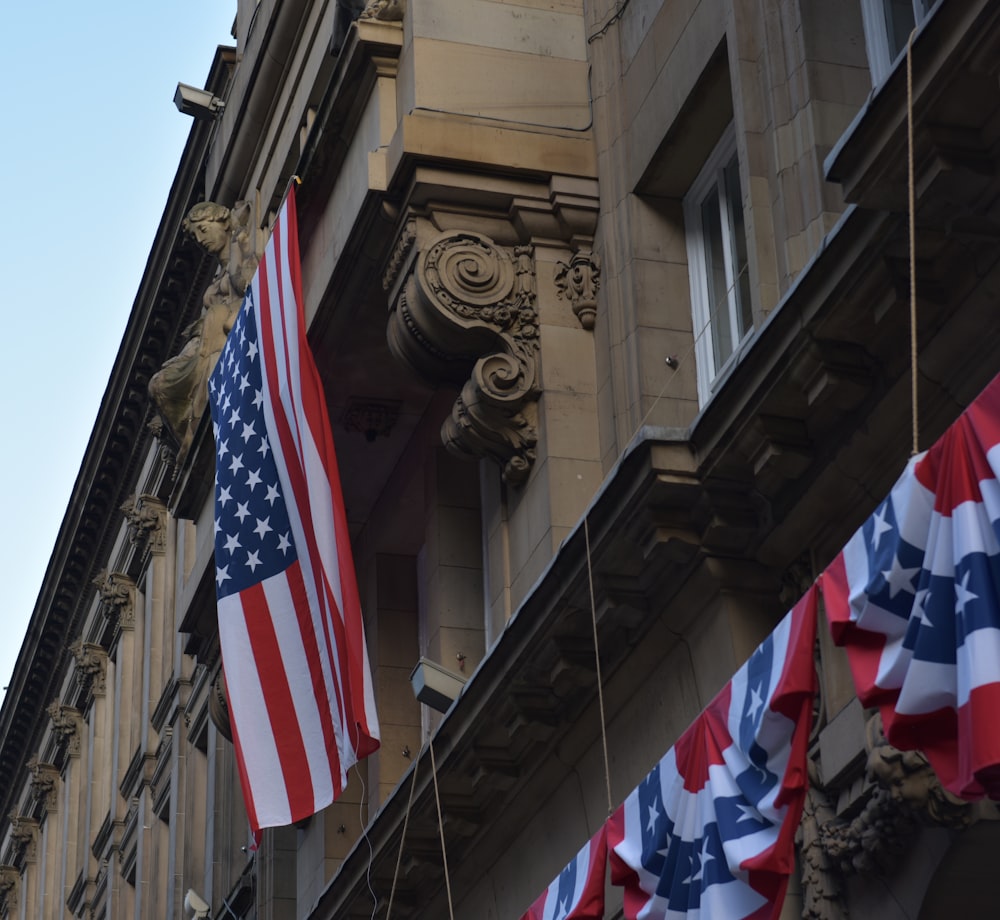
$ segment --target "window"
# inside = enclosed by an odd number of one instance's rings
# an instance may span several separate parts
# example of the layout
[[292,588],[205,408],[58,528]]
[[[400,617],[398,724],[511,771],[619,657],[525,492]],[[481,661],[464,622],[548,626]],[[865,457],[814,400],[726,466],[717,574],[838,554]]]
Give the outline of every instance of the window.
[[883,81],[892,69],[895,62],[905,51],[910,34],[926,17],[935,0],[861,0],[866,44],[873,85]]
[[698,375],[699,399],[702,404],[710,397],[715,380],[753,324],[746,239],[738,161],[735,148],[735,130],[730,125],[684,199],[684,211]]

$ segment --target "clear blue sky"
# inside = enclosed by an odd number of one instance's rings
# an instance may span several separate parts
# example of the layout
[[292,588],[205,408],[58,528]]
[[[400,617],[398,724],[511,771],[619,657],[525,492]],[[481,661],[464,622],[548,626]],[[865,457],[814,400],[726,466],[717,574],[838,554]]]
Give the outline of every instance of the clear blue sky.
[[203,86],[217,45],[230,43],[237,0],[175,0],[171,2],[19,3],[4,1],[0,37],[0,85],[6,87],[0,101],[0,169],[5,190],[4,217],[0,225],[0,263],[4,280],[0,366],[0,513],[0,578],[4,596],[0,608],[0,687],[8,684],[90,433],[191,122],[171,103],[177,81]]

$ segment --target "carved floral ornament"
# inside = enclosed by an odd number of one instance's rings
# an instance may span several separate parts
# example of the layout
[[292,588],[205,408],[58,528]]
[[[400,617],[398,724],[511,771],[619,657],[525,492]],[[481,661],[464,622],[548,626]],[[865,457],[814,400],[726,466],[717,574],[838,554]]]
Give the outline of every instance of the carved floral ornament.
[[580,250],[574,254],[568,263],[559,261],[554,279],[559,296],[569,301],[574,312],[584,329],[593,330],[596,321],[597,301],[597,293],[600,287],[600,262],[597,256],[589,250]]
[[[387,336],[393,354],[433,384],[461,383],[461,393],[442,429],[442,441],[454,453],[472,458],[491,457],[501,465],[506,482],[524,483],[534,462],[537,439],[537,394],[538,327],[533,250],[531,246],[502,247],[485,235],[470,231],[450,231],[437,236],[411,260],[408,255],[418,236],[408,223],[391,258],[384,286],[396,292],[391,304]],[[408,274],[397,284],[397,276],[408,265]]]
[[891,870],[921,825],[963,829],[973,822],[977,816],[971,805],[944,790],[925,756],[918,751],[902,751],[890,745],[883,734],[880,716],[876,713],[867,721],[865,781],[868,787],[863,805],[851,820],[836,815],[836,791],[823,788],[814,769],[810,770],[810,785],[797,837],[801,850],[803,917],[807,920],[845,920],[848,916],[844,896],[847,877],[855,875],[883,874]]

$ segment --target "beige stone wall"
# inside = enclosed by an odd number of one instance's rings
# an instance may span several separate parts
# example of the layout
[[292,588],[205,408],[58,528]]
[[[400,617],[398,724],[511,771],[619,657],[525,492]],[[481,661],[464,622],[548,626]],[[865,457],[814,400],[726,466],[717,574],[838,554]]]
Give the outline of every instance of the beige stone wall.
[[[602,461],[607,471],[641,423],[686,427],[698,410],[690,299],[682,199],[728,120],[735,124],[746,227],[755,326],[764,320],[814,253],[844,207],[837,189],[823,182],[822,160],[862,104],[870,87],[857,5],[802,4],[794,0],[764,7],[757,3],[705,0],[669,3],[649,0],[631,5],[619,23],[598,34],[616,7],[608,2],[587,5],[601,197],[598,249],[605,263],[604,310],[598,330],[598,380]],[[674,371],[663,364],[667,356],[677,356],[680,366]]]

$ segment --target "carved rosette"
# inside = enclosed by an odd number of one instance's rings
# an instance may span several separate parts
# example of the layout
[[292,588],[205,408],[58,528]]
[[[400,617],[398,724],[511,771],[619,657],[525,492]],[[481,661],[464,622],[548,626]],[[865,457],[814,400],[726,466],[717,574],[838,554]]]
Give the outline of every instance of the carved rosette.
[[103,695],[106,691],[106,670],[108,655],[104,648],[94,643],[85,642],[81,639],[69,646],[70,652],[75,662],[74,674],[82,697],[87,697],[91,695]]
[[4,912],[9,917],[18,916],[18,908],[20,888],[20,873],[16,867],[8,865],[0,865],[0,912]]
[[51,720],[53,732],[57,739],[59,747],[72,756],[80,755],[80,746],[82,719],[81,713],[77,709],[63,704],[56,700],[46,710]]
[[57,767],[52,764],[40,762],[37,758],[33,758],[28,764],[28,768],[31,775],[30,786],[33,799],[40,804],[46,813],[57,811],[60,773]]
[[92,583],[98,588],[103,615],[117,628],[130,629],[134,627],[136,599],[136,585],[132,578],[122,573],[115,573],[102,570]]
[[580,250],[574,254],[568,263],[559,260],[554,278],[556,288],[559,296],[569,301],[574,313],[584,329],[593,330],[596,321],[597,301],[597,293],[600,287],[600,262],[597,256],[589,250]]
[[130,541],[134,545],[148,552],[161,556],[165,550],[167,511],[165,504],[155,496],[146,494],[131,495],[120,507],[128,523]]
[[[433,383],[461,383],[461,393],[442,429],[442,442],[456,454],[473,458],[492,457],[501,465],[505,481],[517,484],[526,480],[534,460],[537,437],[537,364],[539,351],[533,251],[531,246],[501,247],[484,235],[469,231],[451,231],[440,235],[409,262],[411,271],[400,286],[390,313],[388,340],[394,355]],[[386,279],[389,287],[412,243],[397,247]]]

